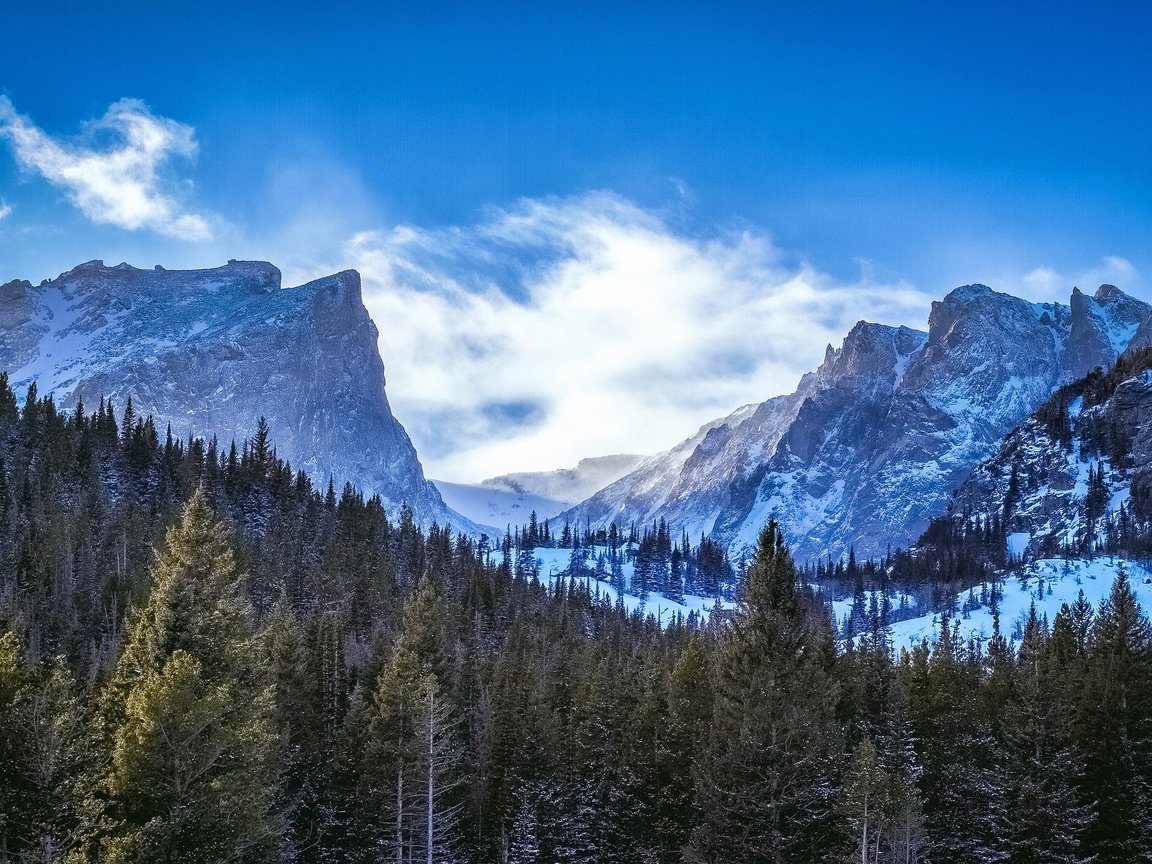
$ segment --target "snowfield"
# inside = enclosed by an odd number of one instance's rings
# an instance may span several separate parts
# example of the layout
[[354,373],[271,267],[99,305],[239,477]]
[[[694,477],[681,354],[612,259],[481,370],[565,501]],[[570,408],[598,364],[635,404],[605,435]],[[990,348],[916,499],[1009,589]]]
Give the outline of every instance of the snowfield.
[[[1028,563],[1004,578],[999,608],[1001,632],[1013,643],[1018,643],[1033,604],[1038,614],[1051,624],[1062,604],[1074,602],[1080,593],[1096,608],[1108,597],[1118,572],[1123,568],[1127,573],[1132,588],[1146,613],[1152,606],[1152,572],[1131,561],[1113,558],[1100,558],[1091,560],[1044,559]],[[950,624],[963,640],[985,644],[993,632],[993,613],[989,603],[981,601],[981,590],[978,588],[956,595],[955,612]],[[893,650],[909,649],[925,641],[933,645],[940,634],[941,614],[935,613],[894,623],[889,627]]]
[[[684,620],[693,612],[703,621],[707,621],[713,609],[733,609],[735,603],[721,599],[686,594],[682,602],[672,601],[659,592],[650,592],[646,600],[626,592],[621,594],[609,580],[600,580],[590,575],[580,579],[586,586],[593,597],[605,598],[614,604],[620,599],[630,613],[639,610],[654,617],[663,625],[669,624],[678,616]],[[537,548],[534,553],[539,568],[538,577],[543,584],[551,586],[568,572],[573,550],[561,548]],[[597,556],[601,553],[607,554],[607,547],[591,547],[588,559],[589,570],[594,569]],[[625,584],[631,584],[635,570],[634,563],[626,562],[622,566]]]

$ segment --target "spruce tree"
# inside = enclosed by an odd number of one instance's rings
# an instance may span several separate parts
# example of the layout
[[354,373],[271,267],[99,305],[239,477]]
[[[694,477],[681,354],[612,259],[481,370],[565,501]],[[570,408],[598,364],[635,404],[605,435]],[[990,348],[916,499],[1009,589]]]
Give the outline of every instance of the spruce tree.
[[241,593],[241,582],[227,530],[212,513],[203,489],[198,489],[169,533],[153,570],[153,586],[148,602],[132,624],[128,641],[103,700],[102,717],[111,757],[101,792],[106,804],[90,852],[96,860],[111,862],[195,861],[208,862],[271,860],[280,827],[271,809],[275,794],[275,733],[271,722],[272,700],[249,608]]
[[1050,659],[1045,629],[1033,605],[1026,623],[1016,662],[1015,688],[1004,710],[1005,757],[1009,780],[1006,820],[1010,864],[1076,864],[1089,860],[1081,851],[1081,837],[1091,811],[1077,802],[1077,785],[1084,767],[1071,735],[1073,716],[1058,700],[1056,670]]
[[280,843],[285,853],[298,861],[317,845],[324,828],[323,805],[321,791],[327,778],[326,771],[331,754],[330,742],[325,738],[321,712],[321,690],[314,676],[304,631],[286,598],[283,594],[274,606],[271,617],[261,637],[274,696],[272,722],[278,734],[281,753],[276,809],[285,816],[285,830]]
[[25,703],[30,776],[35,792],[27,798],[31,813],[32,843],[21,860],[32,862],[58,862],[79,842],[84,823],[83,804],[90,796],[96,777],[93,771],[93,756],[99,752],[88,714],[83,708],[82,693],[62,656],[48,662],[34,681],[29,682]]
[[1152,628],[1142,614],[1124,570],[1119,571],[1109,597],[1101,607],[1089,637],[1088,667],[1083,696],[1082,740],[1087,751],[1082,803],[1095,805],[1095,811],[1085,832],[1085,850],[1100,864],[1152,860],[1152,677]]
[[350,808],[363,855],[373,856],[383,848],[385,860],[451,861],[459,839],[457,830],[461,790],[459,786],[460,755],[455,709],[447,688],[448,666],[444,609],[434,577],[425,575],[406,609],[401,633],[369,694],[362,697],[350,720],[347,750],[353,772],[359,775],[355,804]]
[[837,688],[824,665],[824,655],[798,595],[795,568],[776,523],[770,522],[760,534],[755,560],[748,572],[735,618],[720,638],[712,730],[697,768],[696,803],[699,819],[689,854],[691,861],[712,862],[758,861],[773,863],[818,859],[839,846],[841,840],[834,803],[840,730],[834,716]]
[[30,806],[35,790],[30,774],[31,756],[26,724],[29,692],[27,687],[29,676],[25,668],[20,644],[14,633],[9,631],[0,635],[0,861],[8,861],[13,856],[21,855],[31,845]]

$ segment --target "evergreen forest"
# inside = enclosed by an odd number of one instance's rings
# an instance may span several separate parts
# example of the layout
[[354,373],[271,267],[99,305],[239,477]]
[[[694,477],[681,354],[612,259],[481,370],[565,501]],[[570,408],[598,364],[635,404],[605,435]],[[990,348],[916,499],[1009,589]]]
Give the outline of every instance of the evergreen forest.
[[[997,631],[986,646],[954,640],[946,615],[936,645],[893,652],[884,609],[873,608],[844,640],[812,587],[815,571],[795,565],[775,524],[765,525],[753,559],[733,565],[718,548],[665,526],[613,528],[602,538],[535,525],[502,538],[470,538],[386,509],[354,488],[319,488],[279,458],[266,423],[245,443],[176,439],[125,405],[62,410],[31,387],[22,403],[0,377],[0,862],[417,862],[458,864],[786,864],[810,862],[1109,864],[1152,860],[1152,631],[1123,572],[1100,608],[1076,601],[1050,621],[1033,614],[1016,642]],[[546,585],[521,561],[532,543],[600,544],[638,556],[637,577],[664,591],[699,586],[736,597],[733,611],[662,621],[588,594],[577,572]],[[892,566],[849,562],[853,570],[819,578],[880,579]],[[938,526],[940,547],[954,557],[951,533]],[[924,568],[954,581],[956,569]],[[994,526],[973,528],[974,544]]]

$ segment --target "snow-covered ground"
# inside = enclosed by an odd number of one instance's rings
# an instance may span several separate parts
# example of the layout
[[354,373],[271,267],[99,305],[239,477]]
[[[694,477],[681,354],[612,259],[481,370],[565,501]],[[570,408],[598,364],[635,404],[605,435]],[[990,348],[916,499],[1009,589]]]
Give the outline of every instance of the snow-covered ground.
[[[1123,567],[1145,613],[1152,610],[1152,572],[1134,562],[1111,557],[1088,560],[1043,559],[1023,565],[1002,580],[999,610],[1001,631],[1013,644],[1019,641],[1033,603],[1039,615],[1051,622],[1063,604],[1075,602],[1081,591],[1095,609],[1108,597],[1119,569]],[[705,622],[714,609],[734,609],[732,601],[686,594],[682,603],[674,601],[658,592],[650,592],[646,601],[631,593],[622,594],[622,603],[631,613],[639,609],[667,625],[677,615],[685,618],[694,611]],[[950,626],[958,631],[960,640],[986,643],[993,633],[993,610],[979,587],[958,594]],[[926,640],[933,645],[940,634],[941,614],[933,613],[890,624],[890,638],[894,651],[913,647]],[[551,586],[568,571],[572,553],[570,549],[540,548],[533,551],[541,582]],[[615,604],[621,596],[609,579],[596,579],[593,574],[598,554],[608,552],[603,546],[589,550],[586,567],[589,575],[582,579],[594,597],[603,597]],[[852,611],[852,598],[830,601],[827,605],[839,629]],[[892,611],[914,602],[911,596],[892,591],[887,598]],[[635,566],[629,562],[621,565],[625,584],[632,584]]]
[[[1090,560],[1043,559],[1025,565],[1004,579],[999,607],[1001,632],[1011,641],[1018,641],[1032,605],[1036,605],[1037,613],[1051,622],[1063,604],[1075,601],[1081,591],[1095,609],[1108,597],[1120,566],[1124,569],[1145,613],[1152,608],[1152,573],[1133,562],[1108,557]],[[981,591],[977,589],[957,595],[953,626],[958,624],[960,639],[986,642],[993,632],[992,610],[986,603],[968,611],[963,611],[972,598],[979,604]],[[914,646],[926,639],[931,645],[939,636],[940,614],[931,614],[891,624],[890,630],[892,645],[896,651]]]
[[[678,615],[685,619],[692,611],[706,621],[713,608],[731,609],[734,604],[729,601],[687,594],[681,603],[669,599],[659,592],[650,592],[646,600],[629,593],[620,594],[610,581],[597,579],[590,575],[583,579],[593,597],[606,597],[614,604],[621,595],[623,604],[630,613],[641,608],[645,614],[654,616],[662,624],[668,624]],[[550,585],[568,571],[573,550],[560,548],[539,548],[533,551],[539,566],[539,579],[545,584]],[[597,555],[608,550],[604,547],[595,547],[590,550],[587,565],[590,571],[595,568]],[[634,574],[634,565],[630,562],[621,564],[625,583],[631,584]]]
[[[829,601],[834,621],[838,629],[842,629],[844,622],[853,613],[854,600],[851,596],[844,599]],[[889,608],[893,613],[907,606],[914,606],[916,600],[909,595],[895,591],[889,591],[887,597]],[[879,591],[867,591],[865,595],[865,612],[870,607],[871,601],[875,597],[878,608],[882,606],[884,595]]]

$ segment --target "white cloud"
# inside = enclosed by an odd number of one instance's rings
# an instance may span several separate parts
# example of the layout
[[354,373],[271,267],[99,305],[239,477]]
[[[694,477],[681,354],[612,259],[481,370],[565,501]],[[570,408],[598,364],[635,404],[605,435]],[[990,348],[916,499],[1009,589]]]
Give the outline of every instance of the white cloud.
[[1067,302],[1073,286],[1078,287],[1082,291],[1091,295],[1100,284],[1113,284],[1129,293],[1135,293],[1141,284],[1140,275],[1132,263],[1126,259],[1118,256],[1106,256],[1094,268],[1074,273],[1062,273],[1049,266],[1037,267],[1020,276],[1008,275],[999,280],[999,289],[1033,300]]
[[201,241],[212,237],[207,218],[184,210],[176,196],[173,183],[162,171],[173,157],[191,159],[197,151],[193,127],[153,114],[140,100],[122,100],[111,105],[103,117],[88,124],[80,140],[65,142],[52,137],[16,111],[8,98],[0,95],[0,135],[8,140],[21,167],[37,172],[54,185],[64,189],[71,203],[93,222],[112,225],[129,230],[146,229],[181,240]]
[[0,221],[11,215],[12,211],[12,207],[6,203],[3,199],[0,199]]
[[504,471],[553,468],[606,452],[654,452],[692,434],[699,424],[748,403],[791,390],[801,374],[819,364],[826,342],[838,343],[858,318],[923,326],[930,299],[907,284],[881,285],[866,276],[851,284],[840,283],[803,262],[789,263],[765,235],[740,230],[704,240],[679,234],[660,218],[613,194],[597,193],[575,198],[523,202],[508,210],[491,211],[478,225],[435,230],[407,226],[355,235],[345,256],[364,276],[366,303],[381,332],[381,351],[388,369],[388,390],[399,417],[411,431],[431,477],[472,480]]

